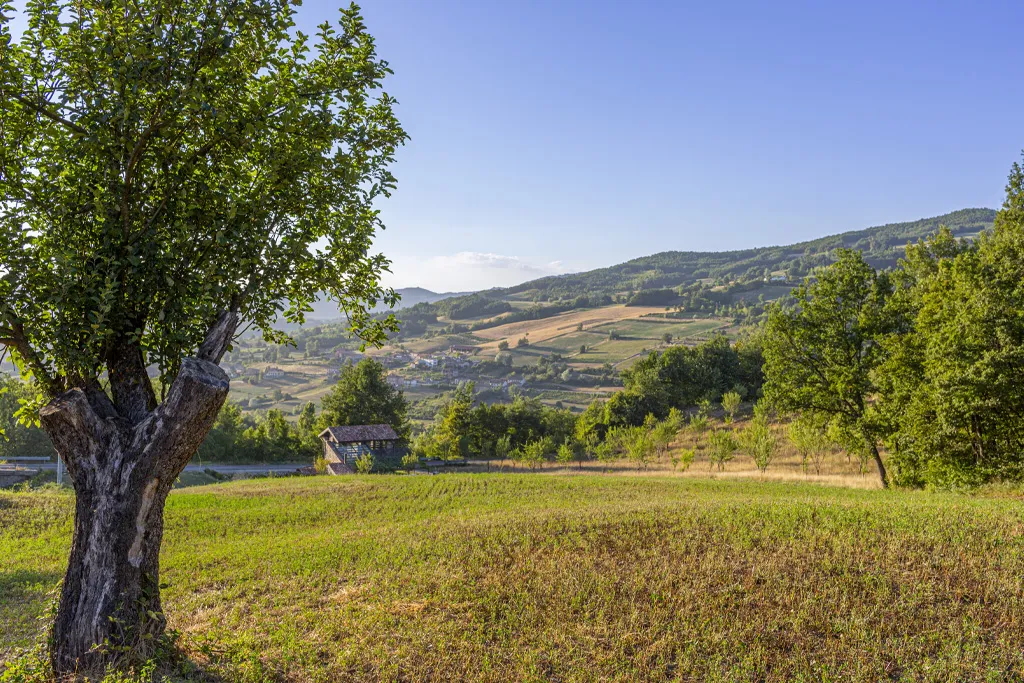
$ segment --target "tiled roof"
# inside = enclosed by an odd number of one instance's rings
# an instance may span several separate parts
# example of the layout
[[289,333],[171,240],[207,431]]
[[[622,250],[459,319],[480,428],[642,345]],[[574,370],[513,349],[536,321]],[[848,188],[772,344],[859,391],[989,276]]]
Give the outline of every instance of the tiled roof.
[[331,427],[323,431],[320,435],[321,439],[329,434],[337,443],[353,443],[375,441],[389,441],[398,440],[399,436],[390,425],[383,424],[363,425],[339,426]]

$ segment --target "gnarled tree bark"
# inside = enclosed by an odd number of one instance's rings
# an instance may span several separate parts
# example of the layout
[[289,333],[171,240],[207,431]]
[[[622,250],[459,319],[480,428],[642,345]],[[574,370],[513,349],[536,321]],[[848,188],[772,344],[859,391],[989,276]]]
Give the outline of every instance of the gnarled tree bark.
[[75,520],[72,547],[52,633],[51,661],[56,675],[100,677],[110,666],[151,654],[152,645],[165,628],[159,589],[159,553],[162,539],[164,503],[176,479],[204,440],[228,394],[230,380],[217,364],[237,326],[237,317],[229,315],[218,320],[196,358],[186,358],[163,403],[153,409],[148,377],[143,381],[144,365],[134,356],[111,377],[113,400],[97,385],[76,388],[59,395],[40,411],[41,422],[68,468],[76,494]]

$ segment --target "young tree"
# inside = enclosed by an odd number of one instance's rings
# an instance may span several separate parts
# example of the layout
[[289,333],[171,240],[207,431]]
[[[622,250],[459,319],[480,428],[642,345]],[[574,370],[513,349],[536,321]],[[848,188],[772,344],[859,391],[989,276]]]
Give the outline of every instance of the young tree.
[[733,459],[733,455],[737,449],[738,445],[734,437],[730,431],[726,430],[713,430],[708,438],[708,455],[710,464],[713,466],[717,465],[719,471],[724,470],[725,464]]
[[509,347],[509,343],[508,341],[503,339],[499,342],[498,347],[499,351],[508,351]]
[[684,472],[692,465],[696,455],[696,450],[691,448],[692,449],[682,449],[673,456],[671,460],[674,469],[677,469],[681,465]]
[[886,302],[892,291],[889,276],[874,270],[856,250],[840,250],[838,260],[832,265],[817,272],[817,279],[806,281],[792,292],[798,306],[787,310],[776,304],[771,310],[763,339],[765,362],[765,396],[774,407],[787,412],[812,411],[829,419],[862,442],[876,465],[883,487],[890,483],[877,445],[884,434],[877,412],[869,400],[877,391],[874,372],[883,360],[881,341],[892,329],[891,316],[887,315]]
[[734,419],[736,413],[741,405],[742,399],[739,393],[735,391],[730,391],[723,395],[721,403],[726,415],[726,424],[731,423]]
[[654,452],[659,461],[664,457],[679,432],[681,417],[677,409],[672,409],[673,411],[666,419],[659,422],[651,428],[650,433]]
[[[165,500],[178,474],[205,438],[228,392],[228,377],[218,365],[244,320],[275,344],[288,341],[276,322],[300,323],[320,292],[340,304],[354,333],[370,343],[383,343],[395,320],[374,320],[368,312],[380,301],[393,305],[395,294],[379,285],[388,260],[369,251],[380,220],[373,202],[396,184],[388,168],[405,136],[393,113],[393,99],[377,92],[390,69],[378,57],[356,7],[342,11],[338,25],[323,24],[313,42],[294,30],[294,5],[277,0],[265,3],[57,0],[26,5],[27,29],[14,39],[9,4],[0,13],[0,309],[0,342],[42,391],[39,419],[65,462],[77,494],[72,548],[53,627],[51,657],[55,674],[100,677],[108,663],[131,652],[142,656],[166,627],[159,596],[159,560]],[[160,370],[156,386],[146,372],[150,366]]]
[[809,463],[814,467],[816,474],[820,474],[824,456],[828,451],[829,443],[822,423],[809,414],[802,414],[794,419],[790,424],[788,430],[788,438],[801,457],[802,468],[807,472]]
[[771,428],[766,411],[758,407],[751,422],[740,434],[739,443],[751,457],[759,471],[764,474],[774,458],[778,448],[778,440]]
[[570,440],[566,439],[563,443],[559,445],[556,456],[556,461],[563,465],[568,465],[577,458],[576,453],[577,449],[574,448]]
[[454,459],[468,455],[475,387],[471,381],[459,386],[450,396],[436,416],[432,432],[439,456],[445,459]]
[[528,442],[522,449],[522,462],[528,465],[531,469],[535,469],[541,466],[555,450],[554,442],[547,436],[542,438]]

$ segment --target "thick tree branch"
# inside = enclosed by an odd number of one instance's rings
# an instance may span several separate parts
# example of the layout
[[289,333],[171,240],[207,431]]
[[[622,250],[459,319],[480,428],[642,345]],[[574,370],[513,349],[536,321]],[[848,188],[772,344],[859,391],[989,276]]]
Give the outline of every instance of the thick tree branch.
[[100,461],[106,450],[106,437],[110,429],[109,424],[99,416],[83,390],[76,388],[59,395],[40,410],[40,421],[53,443],[55,448],[66,464],[74,481],[81,481],[81,475],[86,469],[96,471],[101,465]]
[[203,342],[200,346],[197,356],[200,360],[209,361],[213,363],[219,363],[231,344],[239,323],[239,317],[237,312],[233,310],[224,310],[219,315],[216,321],[211,325]]
[[119,414],[133,424],[140,423],[156,406],[156,397],[146,367],[142,351],[138,344],[126,339],[112,345],[107,353],[107,366],[114,403]]
[[215,362],[193,358],[186,358],[164,401],[144,422],[135,429],[131,451],[142,451],[142,456],[153,468],[154,475],[166,482],[173,482],[199,448],[216,419],[229,391],[229,377]]

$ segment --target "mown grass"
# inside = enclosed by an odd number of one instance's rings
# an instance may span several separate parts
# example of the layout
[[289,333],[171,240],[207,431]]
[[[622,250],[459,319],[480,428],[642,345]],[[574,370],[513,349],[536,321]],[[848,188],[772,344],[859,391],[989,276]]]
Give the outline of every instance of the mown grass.
[[[478,474],[425,477],[389,476],[248,481],[176,491],[168,503],[162,579],[170,583],[164,598],[171,625],[183,632],[182,646],[209,671],[228,680],[739,681],[1022,680],[1024,661],[1024,520],[1019,500],[942,494],[854,490],[788,483],[723,481],[668,478]],[[32,643],[69,543],[71,496],[51,492],[0,495],[0,639],[9,649]]]

